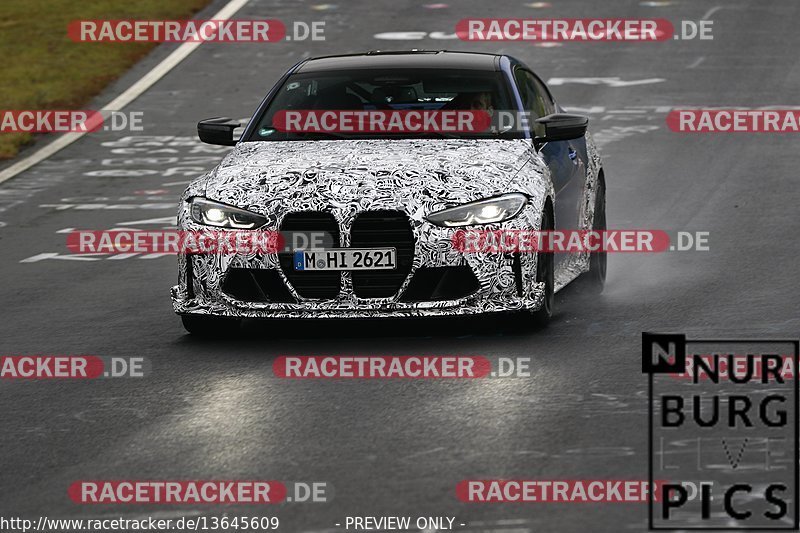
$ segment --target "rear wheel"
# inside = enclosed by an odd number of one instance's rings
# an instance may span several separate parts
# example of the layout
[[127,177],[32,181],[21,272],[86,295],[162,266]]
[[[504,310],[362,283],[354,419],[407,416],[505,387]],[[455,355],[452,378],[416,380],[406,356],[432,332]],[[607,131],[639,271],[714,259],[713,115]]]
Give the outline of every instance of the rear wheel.
[[[607,270],[607,252],[603,251],[599,251],[590,253],[590,270],[581,277],[587,290],[594,294],[599,294],[603,291],[605,283]],[[595,206],[595,211],[592,229],[599,232],[605,232],[607,228],[606,215],[606,206],[605,187],[603,181],[599,181],[596,195]]]
[[[554,255],[552,251],[538,251],[537,256],[536,281],[545,284],[544,298],[541,307],[532,314],[534,323],[540,327],[548,324],[552,316],[554,304]],[[541,226],[541,231],[552,230],[554,226],[551,212],[546,208],[543,214]]]
[[240,319],[201,315],[181,315],[182,323],[187,332],[197,336],[210,337],[228,336],[238,332],[240,325]]

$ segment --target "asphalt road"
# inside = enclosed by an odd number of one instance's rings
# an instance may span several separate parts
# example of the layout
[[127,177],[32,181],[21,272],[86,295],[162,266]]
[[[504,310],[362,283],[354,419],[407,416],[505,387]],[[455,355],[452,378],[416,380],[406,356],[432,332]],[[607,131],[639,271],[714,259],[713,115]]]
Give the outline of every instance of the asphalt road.
[[[205,44],[127,108],[144,113],[144,132],[95,132],[0,187],[0,299],[0,352],[4,354],[89,354],[147,358],[153,373],[142,379],[0,383],[0,515],[9,516],[85,517],[274,514],[282,519],[282,531],[335,531],[347,515],[455,515],[465,531],[644,531],[647,513],[645,504],[580,504],[475,505],[455,498],[455,483],[470,478],[647,479],[646,377],[641,373],[641,331],[679,331],[695,337],[798,337],[797,235],[800,230],[797,137],[790,135],[681,135],[666,129],[666,108],[684,106],[756,107],[798,105],[800,3],[792,1],[598,2],[563,0],[541,9],[514,2],[453,1],[445,8],[425,8],[422,2],[360,0],[316,10],[311,3],[252,0],[236,17],[326,21],[325,43]],[[551,87],[561,104],[588,112],[606,164],[609,226],[710,232],[710,251],[610,255],[606,293],[594,298],[570,287],[558,294],[552,326],[537,332],[508,331],[498,320],[455,320],[249,324],[241,338],[222,342],[189,338],[172,312],[168,290],[176,279],[175,257],[70,257],[62,229],[167,228],[184,184],[220,159],[223,149],[202,146],[194,135],[197,120],[211,116],[247,117],[280,73],[306,55],[411,47],[505,52],[524,60],[545,79],[615,77],[625,81],[661,78],[658,82],[620,86],[569,82]],[[274,508],[78,506],[69,500],[65,488],[79,479],[261,479],[327,481],[336,489],[330,503],[280,505]],[[650,43],[570,43],[549,48],[520,43],[466,43],[440,38],[465,17],[656,17],[697,20],[710,12],[715,40]],[[534,372],[530,378],[465,381],[320,381],[275,379],[270,366],[277,355],[530,355]],[[164,44],[106,92],[94,105],[100,108],[176,47]],[[380,40],[375,33],[425,31],[419,40]]]

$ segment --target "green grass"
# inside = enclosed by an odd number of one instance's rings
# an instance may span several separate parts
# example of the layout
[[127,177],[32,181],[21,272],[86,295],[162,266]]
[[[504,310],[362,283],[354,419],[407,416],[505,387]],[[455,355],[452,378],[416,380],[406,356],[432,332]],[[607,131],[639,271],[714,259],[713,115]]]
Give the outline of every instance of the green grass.
[[[76,43],[67,38],[67,25],[74,19],[188,19],[211,0],[0,0],[0,104],[0,109],[80,109],[109,84],[150,51],[158,43]],[[21,133],[0,134],[0,160],[14,157],[21,146],[32,141],[32,135]]]

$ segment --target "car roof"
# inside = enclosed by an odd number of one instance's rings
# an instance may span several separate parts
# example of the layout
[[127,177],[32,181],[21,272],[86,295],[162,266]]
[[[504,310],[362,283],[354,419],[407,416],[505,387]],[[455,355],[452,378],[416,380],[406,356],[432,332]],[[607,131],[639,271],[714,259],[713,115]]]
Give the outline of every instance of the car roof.
[[409,51],[374,51],[357,54],[327,56],[308,59],[297,68],[296,72],[310,72],[334,70],[384,68],[427,68],[436,69],[449,68],[456,69],[492,71],[499,70],[499,55],[473,52],[459,52],[440,50],[413,50]]

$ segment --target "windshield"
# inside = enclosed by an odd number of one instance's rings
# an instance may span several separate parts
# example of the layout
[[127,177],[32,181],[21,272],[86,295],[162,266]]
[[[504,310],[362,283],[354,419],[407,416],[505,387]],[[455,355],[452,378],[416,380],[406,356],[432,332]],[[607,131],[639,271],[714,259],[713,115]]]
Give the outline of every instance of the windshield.
[[[501,130],[493,119],[497,110],[510,109],[510,99],[502,73],[451,69],[359,69],[294,74],[287,79],[258,120],[247,141],[281,141],[341,138],[347,139],[374,138],[513,138],[521,134]],[[473,121],[468,128],[464,120]]]

